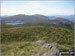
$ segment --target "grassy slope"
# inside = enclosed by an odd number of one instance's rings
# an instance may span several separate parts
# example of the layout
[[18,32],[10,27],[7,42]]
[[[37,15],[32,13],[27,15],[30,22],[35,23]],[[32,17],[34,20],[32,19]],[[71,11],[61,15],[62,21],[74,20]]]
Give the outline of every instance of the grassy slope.
[[[74,39],[74,33],[66,29],[62,28],[57,28],[46,26],[31,26],[29,27],[10,27],[2,28],[1,35],[2,50],[2,54],[11,54],[15,55],[13,54],[18,55],[24,55],[22,54],[27,55],[29,55],[33,53],[42,53],[48,50],[41,50],[41,51],[37,48],[40,48],[40,46],[39,46],[34,42],[41,39],[43,39],[50,43],[53,42],[57,42],[59,45],[59,49],[62,50],[66,50],[73,49]],[[28,45],[27,43],[28,41]]]
[[14,56],[24,55],[28,56],[32,54],[39,53],[43,53],[48,51],[49,50],[45,49],[40,50],[41,46],[38,45],[34,42],[22,41],[24,42],[14,42],[10,44],[3,44],[1,45],[2,49],[1,48],[2,52],[1,54],[4,55],[16,55]]

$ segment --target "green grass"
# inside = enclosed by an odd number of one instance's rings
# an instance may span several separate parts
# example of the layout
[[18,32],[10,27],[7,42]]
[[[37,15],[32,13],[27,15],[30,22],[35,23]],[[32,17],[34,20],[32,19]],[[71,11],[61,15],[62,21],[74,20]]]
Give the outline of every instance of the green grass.
[[49,51],[45,49],[40,51],[39,48],[42,48],[36,44],[35,41],[39,40],[43,40],[42,39],[47,41],[49,43],[55,42],[59,44],[59,48],[61,51],[65,51],[63,50],[68,51],[70,49],[74,49],[74,44],[73,46],[74,42],[74,32],[64,28],[58,28],[47,26],[36,26],[22,27],[11,27],[7,26],[9,27],[5,26],[7,27],[2,28],[1,33],[1,42],[2,46],[1,51],[2,49],[2,54],[7,55],[5,54],[10,55],[30,55],[36,53],[43,53],[47,51]]
[[34,42],[29,42],[25,41],[27,42],[15,42],[17,43],[14,42],[10,44],[3,44],[1,45],[2,49],[1,47],[2,55],[29,55],[39,53],[43,53],[49,51],[46,49],[40,50],[41,46],[38,45]]

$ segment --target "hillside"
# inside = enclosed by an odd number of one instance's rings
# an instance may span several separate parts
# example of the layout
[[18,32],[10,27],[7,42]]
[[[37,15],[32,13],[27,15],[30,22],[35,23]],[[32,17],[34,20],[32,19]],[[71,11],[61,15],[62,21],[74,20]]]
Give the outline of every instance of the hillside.
[[74,18],[75,15],[52,15],[54,16],[48,15],[47,17],[52,20],[53,20],[59,17],[62,18],[64,18],[72,22],[74,22],[75,16]]
[[[35,43],[40,40],[44,40],[48,43],[50,44],[53,43],[58,43],[59,45],[59,51],[66,51],[73,50],[74,48],[74,23],[64,18],[61,18],[59,17],[53,20],[51,20],[47,17],[43,15],[35,14],[37,15],[27,15],[19,14],[21,15],[17,15],[6,17],[1,18],[1,27],[0,25],[1,29],[1,53],[2,51],[1,55],[16,55],[14,56],[22,55],[20,56],[24,55],[28,56],[39,53],[41,54],[45,54],[43,53],[47,54],[45,53],[50,51],[47,49],[41,49],[41,46],[40,46]],[[40,49],[42,50],[39,50]]]
[[14,22],[19,23],[23,22],[23,25],[44,25],[42,24],[46,25],[44,24],[49,24],[49,22],[48,18],[42,15],[30,15],[32,16],[26,15],[13,15],[15,16],[10,16],[2,19],[2,21],[6,23],[6,24],[9,23],[16,23]]
[[53,20],[51,20],[46,16],[37,14],[33,15],[28,15],[18,14],[20,15],[16,15],[7,17],[1,19],[1,26],[9,25],[20,26],[50,26],[57,27],[61,28],[59,27],[63,28],[61,27],[66,28],[72,30],[74,30],[73,25],[74,27],[74,23],[68,20],[69,19],[61,18],[57,18]]
[[[2,54],[4,55],[8,54],[6,55],[30,55],[36,53],[43,53],[49,51],[45,49],[44,49],[40,51],[37,49],[41,47],[39,46],[35,43],[35,42],[39,40],[45,40],[49,43],[53,43],[54,42],[59,44],[59,47],[60,51],[67,51],[71,49],[74,49],[74,44],[73,46],[74,42],[74,32],[71,31],[67,29],[63,28],[58,28],[47,26],[34,26],[22,27],[8,26],[4,28],[2,28],[1,33],[1,41],[2,47],[1,51],[2,49]],[[26,51],[29,50],[31,51]]]

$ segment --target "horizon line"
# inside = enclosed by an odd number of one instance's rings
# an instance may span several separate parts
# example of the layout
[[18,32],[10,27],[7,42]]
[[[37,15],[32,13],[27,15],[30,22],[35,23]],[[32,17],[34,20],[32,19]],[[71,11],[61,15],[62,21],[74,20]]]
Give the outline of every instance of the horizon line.
[[[14,14],[12,15],[0,15],[1,16],[9,16],[20,15],[42,15],[44,14]],[[43,15],[45,16],[58,16],[60,14],[49,14],[51,15]],[[65,15],[64,16],[68,16],[66,13],[66,15],[63,14],[59,16]],[[75,15],[75,14],[68,14],[71,15]]]

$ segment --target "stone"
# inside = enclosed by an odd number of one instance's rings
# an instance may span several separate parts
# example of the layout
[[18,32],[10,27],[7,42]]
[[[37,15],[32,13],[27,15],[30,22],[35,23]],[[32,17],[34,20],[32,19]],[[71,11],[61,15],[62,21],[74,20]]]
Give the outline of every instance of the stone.
[[47,43],[45,40],[38,40],[36,43],[40,45],[43,45]]
[[45,40],[40,40],[36,42],[42,46],[42,50],[43,48],[47,48],[49,51],[45,53],[41,54],[36,54],[31,56],[59,56],[59,47],[57,43],[52,43],[48,44]]
[[34,55],[30,55],[33,56],[41,56],[41,54],[32,54]]
[[58,48],[58,44],[56,43],[50,43],[52,44],[48,44],[48,48],[51,49],[53,47]]
[[40,56],[59,56],[59,52],[58,45],[57,43],[50,43],[52,44],[48,44],[48,47],[49,51]]

